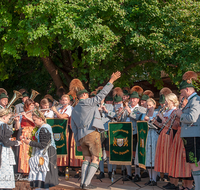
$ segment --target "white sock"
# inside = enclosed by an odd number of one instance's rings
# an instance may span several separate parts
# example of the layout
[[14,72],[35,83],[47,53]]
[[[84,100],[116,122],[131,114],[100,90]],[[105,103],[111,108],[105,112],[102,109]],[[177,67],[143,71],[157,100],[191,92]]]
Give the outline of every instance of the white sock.
[[148,169],[148,170],[150,181],[152,181],[151,170],[152,169]]
[[135,167],[135,175],[138,175],[140,178],[140,168],[136,166]]
[[131,169],[131,165],[126,165],[127,173],[127,175],[132,176]]
[[157,173],[153,168],[152,171],[152,177],[153,181],[157,182],[156,181],[157,175],[158,171]]
[[115,172],[116,171],[117,165],[112,164],[112,170],[113,168]]
[[92,179],[96,172],[98,168],[98,164],[94,163],[90,163],[90,165],[88,169],[88,174],[84,183],[86,184],[84,185],[89,185],[90,184]]

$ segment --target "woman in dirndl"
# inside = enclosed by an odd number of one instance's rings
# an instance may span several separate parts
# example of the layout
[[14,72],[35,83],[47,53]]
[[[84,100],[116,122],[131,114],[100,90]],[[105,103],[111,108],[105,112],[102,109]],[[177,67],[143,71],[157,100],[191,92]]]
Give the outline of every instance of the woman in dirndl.
[[[171,119],[173,118],[175,111],[177,108],[179,104],[179,102],[177,96],[173,93],[171,93],[165,96],[165,104],[168,109],[167,110],[164,114],[164,116],[161,115],[163,114],[158,113],[158,115],[162,121],[162,124],[165,125],[158,138],[156,151],[155,160],[155,171],[165,173],[169,173],[170,164],[171,152],[173,141],[174,135],[176,134],[178,126],[177,125],[173,125],[171,130],[170,131],[169,136],[167,133],[169,129],[169,127],[171,123]],[[176,181],[172,180],[172,183],[174,184],[178,183]],[[169,186],[170,185],[169,183],[165,186],[163,186],[164,188]],[[168,123],[165,122],[168,121]]]
[[[36,126],[39,126],[39,128],[35,135],[37,142],[33,141],[30,140],[25,137],[22,137],[23,142],[31,146],[36,148],[35,156],[31,157],[29,161],[30,169],[29,177],[30,185],[31,187],[36,188],[41,188],[48,189],[51,187],[58,185],[58,171],[56,161],[57,163],[57,155],[55,141],[54,141],[52,129],[50,125],[46,123],[46,120],[43,114],[39,110],[35,110],[33,113],[32,118]],[[43,162],[38,161],[41,156],[43,158],[41,158]]]
[[[178,181],[178,179],[183,179],[182,189],[184,189],[189,190],[193,188],[193,178],[191,174],[191,169],[190,164],[186,162],[186,153],[184,145],[184,143],[181,137],[181,133],[180,118],[176,117],[175,123],[178,125],[178,129],[173,141],[171,153],[170,166],[169,172],[170,180],[170,187],[172,188],[176,185],[171,183],[172,180],[170,179],[175,178],[175,181]],[[183,109],[187,103],[187,99],[182,100],[183,98],[183,96],[180,96],[179,98],[180,103],[182,101],[182,105],[180,104],[182,107]]]
[[[147,138],[146,147],[146,159],[145,164],[149,174],[150,180],[149,182],[145,183],[145,185],[148,185],[153,186],[157,185],[156,179],[157,175],[157,173],[154,169],[155,161],[155,156],[156,152],[157,142],[159,136],[156,130],[156,128],[154,128],[149,125],[149,129]],[[144,120],[149,122],[150,121],[157,115],[157,111],[154,111],[154,110],[156,106],[156,102],[154,99],[150,98],[146,100],[147,106],[147,107],[149,114],[144,117]],[[150,113],[151,112],[153,113]]]
[[0,189],[11,189],[15,188],[15,182],[13,165],[17,164],[16,163],[14,154],[11,148],[11,146],[18,146],[21,144],[20,141],[10,141],[11,136],[13,132],[13,129],[8,126],[7,124],[11,116],[10,111],[7,109],[1,109],[0,112]]

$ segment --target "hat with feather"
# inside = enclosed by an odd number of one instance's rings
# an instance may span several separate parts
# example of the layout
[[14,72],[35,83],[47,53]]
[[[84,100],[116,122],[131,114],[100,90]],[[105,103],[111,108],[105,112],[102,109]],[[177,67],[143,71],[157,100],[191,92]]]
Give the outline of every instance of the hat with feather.
[[[76,96],[78,96],[84,93],[88,93],[88,92],[84,87],[82,83],[79,79],[74,79],[70,82],[69,89],[70,93],[73,94],[72,96],[76,94]],[[74,96],[73,98],[75,98]]]
[[117,87],[113,89],[113,100],[114,102],[118,102],[123,101],[122,97],[123,99],[123,92],[121,88],[119,87]]
[[126,96],[128,96],[130,91],[130,88],[128,87],[124,87],[123,90],[123,94]]
[[62,95],[66,94],[66,91],[63,86],[62,86],[58,88],[56,93],[60,99],[62,96]]
[[111,90],[108,94],[105,99],[105,101],[113,101],[113,90]]
[[150,90],[146,90],[145,92],[144,90],[141,100],[142,100],[146,101],[147,99],[152,98],[154,97],[154,93]]
[[159,102],[160,104],[164,104],[165,102],[165,96],[171,93],[173,92],[169,89],[170,88],[165,87],[161,89],[159,93],[160,97],[159,98]]
[[46,98],[47,98],[49,102],[53,103],[54,99],[53,98],[50,94],[47,94],[43,97]]
[[90,94],[90,97],[95,97],[96,95],[96,91],[92,91]]
[[104,87],[103,86],[99,86],[96,90],[96,94],[98,94]]
[[4,98],[8,98],[7,92],[4,88],[0,88],[0,99]]
[[197,72],[196,74],[194,71],[187,71],[187,72],[183,74],[182,78],[182,82],[180,83],[180,87],[179,85],[180,90],[184,89],[188,87],[193,87],[194,89],[193,81],[196,81],[198,78]]
[[22,95],[23,96],[19,98],[25,97],[29,97],[29,94],[26,89],[21,89],[19,91]]
[[130,98],[141,98],[138,96],[141,96],[143,92],[143,89],[139,86],[135,86],[131,88],[130,93]]

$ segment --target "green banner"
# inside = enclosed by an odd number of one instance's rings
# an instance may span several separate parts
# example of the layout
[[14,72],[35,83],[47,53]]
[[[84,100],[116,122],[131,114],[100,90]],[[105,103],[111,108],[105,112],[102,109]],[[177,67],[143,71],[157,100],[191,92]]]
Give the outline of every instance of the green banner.
[[108,124],[109,128],[109,148],[110,152],[109,161],[110,164],[127,165],[131,165],[132,163],[132,157],[133,143],[133,139],[132,130],[133,130],[131,122],[111,122]]
[[52,128],[53,133],[56,146],[57,150],[57,154],[58,156],[61,155],[66,155],[68,154],[67,143],[67,139],[66,135],[67,133],[68,119],[48,119],[46,120],[47,122]]
[[144,121],[137,121],[137,134],[138,150],[138,159],[139,167],[146,169],[145,162],[146,164],[146,144],[148,132],[148,123]]

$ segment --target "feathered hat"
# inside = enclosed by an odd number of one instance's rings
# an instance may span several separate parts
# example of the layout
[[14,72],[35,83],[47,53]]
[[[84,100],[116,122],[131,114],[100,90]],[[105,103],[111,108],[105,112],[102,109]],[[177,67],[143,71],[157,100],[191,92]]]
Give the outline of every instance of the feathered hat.
[[187,71],[187,72],[183,74],[182,79],[182,83],[181,81],[179,88],[180,86],[180,90],[184,89],[188,87],[193,87],[194,89],[193,81],[196,81],[198,78],[197,72],[196,74],[194,71]]
[[49,102],[53,103],[54,99],[53,98],[50,94],[47,94],[43,97],[47,99],[48,99]]
[[131,88],[130,93],[130,98],[139,98],[139,96],[141,96],[143,92],[143,89],[139,86],[135,86]]
[[153,98],[154,97],[154,93],[150,90],[146,90],[145,92],[144,90],[141,100],[145,100],[145,101],[150,98]]
[[165,96],[171,93],[173,92],[169,89],[170,88],[165,87],[161,89],[159,93],[160,97],[159,98],[159,102],[160,104],[164,104],[165,102]]
[[7,92],[4,88],[0,88],[0,99],[4,98],[8,98]]
[[25,97],[29,97],[29,94],[26,89],[20,89],[19,91],[22,95],[21,99],[22,98]]
[[128,87],[124,87],[123,90],[124,95],[128,96],[130,92],[130,88]]
[[88,92],[84,87],[82,83],[79,79],[73,79],[70,83],[69,88],[70,93],[69,91],[70,95],[71,94],[73,98],[77,98],[73,96],[75,95],[75,94],[77,95],[75,96],[80,95],[84,93],[88,93]]
[[66,94],[66,91],[62,85],[59,89],[58,88],[56,93],[59,97],[60,99],[62,96],[62,95]]
[[90,97],[95,97],[96,95],[96,91],[92,91],[90,94]]
[[104,87],[103,86],[99,86],[96,90],[96,94],[98,94]]
[[123,101],[122,96],[123,98],[123,92],[121,88],[119,87],[115,87],[113,90],[113,100],[114,102],[118,102]]

